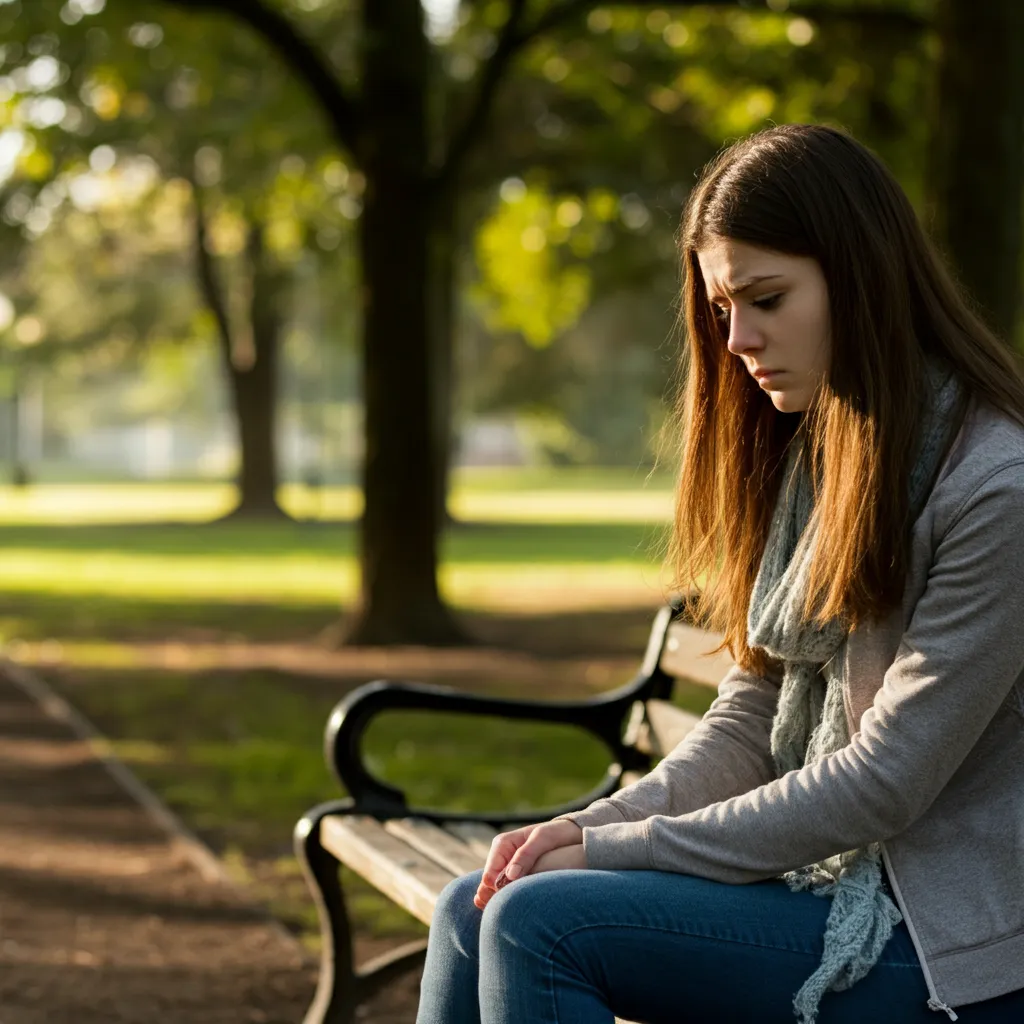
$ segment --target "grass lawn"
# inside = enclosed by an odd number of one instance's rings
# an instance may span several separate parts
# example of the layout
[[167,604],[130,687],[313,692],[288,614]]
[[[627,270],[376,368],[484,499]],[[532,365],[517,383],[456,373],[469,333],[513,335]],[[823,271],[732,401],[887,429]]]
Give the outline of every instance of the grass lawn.
[[[670,517],[672,481],[663,473],[650,473],[640,470],[561,467],[560,468],[464,468],[454,471],[448,507],[455,518],[475,522],[557,522],[656,521]],[[201,522],[223,516],[236,502],[234,486],[227,483],[132,483],[48,483],[21,488],[0,485],[0,524],[136,522]],[[301,520],[351,521],[362,511],[362,494],[356,486],[331,486],[318,490],[290,483],[279,488],[278,499],[290,514]]]
[[[314,638],[335,621],[355,589],[354,529],[345,523],[215,524],[161,522],[163,512],[183,490],[148,488],[144,495],[80,487],[80,501],[62,504],[48,487],[35,488],[37,521],[24,510],[15,515],[0,493],[0,639],[5,653],[39,669],[110,737],[118,754],[203,836],[281,917],[315,944],[313,909],[290,851],[290,829],[304,809],[340,794],[322,761],[320,736],[331,707],[353,686],[382,675],[445,682],[482,692],[549,696],[591,693],[626,681],[638,665],[652,613],[662,597],[658,564],[663,523],[632,506],[628,481],[607,473],[589,487],[558,478],[543,483],[480,478],[464,500],[510,510],[505,520],[481,518],[456,524],[445,539],[442,585],[481,647],[456,651],[325,651]],[[601,745],[572,728],[394,713],[377,721],[368,738],[368,757],[378,773],[406,789],[415,804],[463,809],[548,807],[587,791],[607,766]],[[422,928],[366,886],[351,879],[356,924],[373,935],[418,935]],[[706,687],[683,685],[676,699],[701,712],[714,696]],[[123,524],[80,515],[83,509],[128,508]],[[547,501],[551,519],[534,512]]]

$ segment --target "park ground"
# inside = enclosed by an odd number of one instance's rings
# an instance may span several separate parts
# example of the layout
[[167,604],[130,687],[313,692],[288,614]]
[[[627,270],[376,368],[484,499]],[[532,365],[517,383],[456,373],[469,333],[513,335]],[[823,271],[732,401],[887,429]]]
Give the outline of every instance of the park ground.
[[[326,641],[356,592],[355,530],[347,516],[358,509],[357,497],[341,488],[321,497],[295,492],[284,499],[301,521],[267,524],[202,521],[227,509],[231,494],[215,486],[45,486],[0,494],[0,638],[4,655],[37,673],[97,725],[119,757],[213,849],[248,895],[292,932],[312,954],[318,947],[315,914],[291,850],[291,827],[305,808],[340,795],[321,758],[322,729],[332,706],[355,685],[385,677],[443,683],[479,692],[533,697],[582,696],[624,683],[635,670],[665,585],[660,563],[669,498],[665,483],[628,472],[506,472],[461,480],[451,501],[455,520],[445,539],[441,587],[478,645],[457,649],[333,649]],[[392,713],[370,730],[367,753],[377,772],[405,787],[414,803],[456,809],[543,808],[585,792],[606,766],[600,746],[566,727],[464,722],[452,717]],[[423,927],[347,873],[355,926],[366,949],[423,934]],[[682,687],[677,700],[701,711],[714,695],[700,686]]]

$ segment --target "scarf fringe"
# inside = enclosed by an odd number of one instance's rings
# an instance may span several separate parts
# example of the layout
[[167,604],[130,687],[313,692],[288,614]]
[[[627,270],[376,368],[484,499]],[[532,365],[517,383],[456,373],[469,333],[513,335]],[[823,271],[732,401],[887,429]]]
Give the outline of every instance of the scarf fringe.
[[827,991],[841,991],[849,988],[868,973],[892,935],[893,928],[902,921],[902,914],[881,887],[880,851],[875,843],[864,851],[853,851],[849,866],[841,868],[838,878],[814,865],[783,876],[793,891],[808,889],[815,895],[833,898],[824,934],[824,951],[821,963],[796,994],[793,1005],[799,1024],[815,1024],[821,999]]

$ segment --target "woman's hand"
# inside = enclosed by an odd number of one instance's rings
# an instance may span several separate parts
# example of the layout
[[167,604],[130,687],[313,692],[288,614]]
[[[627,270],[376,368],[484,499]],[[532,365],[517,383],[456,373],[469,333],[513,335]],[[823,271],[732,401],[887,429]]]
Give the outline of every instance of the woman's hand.
[[560,847],[548,852],[537,859],[528,874],[536,874],[547,871],[570,869],[583,869],[587,867],[585,852],[582,842],[571,846]]
[[[541,824],[525,826],[511,832],[500,834],[493,840],[474,903],[481,910],[498,889],[508,882],[537,870],[551,870],[564,867],[586,867],[582,844],[582,829],[566,818]],[[542,864],[546,857],[551,857],[556,852],[559,856]],[[566,849],[571,850],[572,854],[562,852]],[[571,855],[572,863],[567,863]]]

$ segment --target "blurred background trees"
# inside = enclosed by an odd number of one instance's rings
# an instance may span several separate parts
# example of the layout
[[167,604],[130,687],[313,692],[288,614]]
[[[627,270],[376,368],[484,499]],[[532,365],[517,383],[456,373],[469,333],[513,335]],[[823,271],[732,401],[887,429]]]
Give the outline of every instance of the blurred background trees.
[[487,460],[648,467],[655,461],[677,352],[675,229],[693,176],[724,142],[771,122],[818,121],[845,125],[889,163],[996,328],[1018,340],[1022,148],[1021,7],[1010,0],[973,7],[963,0],[653,3],[603,5],[579,0],[45,0],[0,1],[0,307],[6,452],[13,479],[108,475],[236,480],[236,517],[280,517],[282,483],[315,487],[357,481],[364,499],[360,532],[361,599],[340,635],[356,643],[451,643],[466,640],[437,583],[451,465]]

